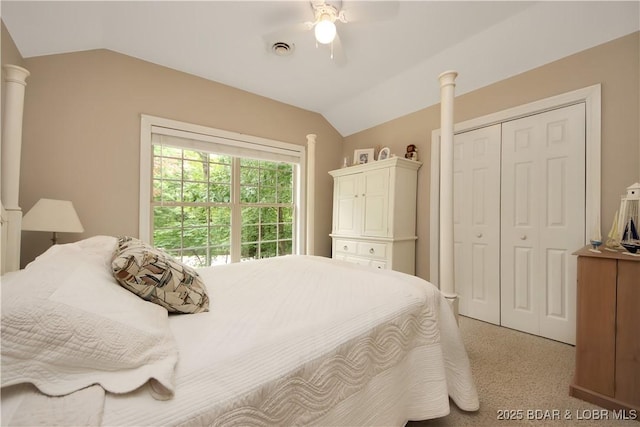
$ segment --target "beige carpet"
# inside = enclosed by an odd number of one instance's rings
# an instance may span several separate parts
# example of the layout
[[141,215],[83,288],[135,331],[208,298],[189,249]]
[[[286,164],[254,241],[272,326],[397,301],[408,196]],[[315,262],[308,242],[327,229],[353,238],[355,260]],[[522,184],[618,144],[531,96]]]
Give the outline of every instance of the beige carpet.
[[[406,427],[457,426],[522,426],[526,425],[547,426],[624,426],[640,427],[640,422],[613,420],[614,414],[610,411],[603,413],[599,407],[569,396],[569,385],[573,379],[575,348],[569,345],[460,316],[460,328],[469,357],[480,401],[480,411],[470,413],[461,411],[452,403],[451,415],[439,419],[408,423]],[[511,410],[519,420],[498,420],[498,414]],[[545,414],[552,418],[558,415],[560,420],[544,419]],[[609,419],[592,419],[598,416]]]

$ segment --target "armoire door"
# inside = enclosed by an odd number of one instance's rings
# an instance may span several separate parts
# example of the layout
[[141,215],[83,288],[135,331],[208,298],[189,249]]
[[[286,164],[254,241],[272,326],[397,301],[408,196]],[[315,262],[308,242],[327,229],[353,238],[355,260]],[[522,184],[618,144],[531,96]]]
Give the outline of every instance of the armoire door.
[[460,314],[496,324],[500,324],[500,158],[501,124],[491,126],[455,135],[454,142],[454,242],[455,289],[459,296],[459,306]]
[[502,128],[501,247],[501,323],[505,326],[572,344],[575,344],[576,258],[571,253],[585,244],[585,104],[578,104],[503,123]]
[[336,178],[334,190],[336,194],[333,216],[333,232],[338,234],[349,235],[360,235],[360,228],[362,212],[362,197],[359,197],[360,176],[357,173],[352,175],[347,175]]
[[389,173],[389,168],[383,168],[366,172],[362,174],[361,193],[363,207],[362,212],[362,225],[363,223],[362,235],[370,237],[384,237],[388,235]]

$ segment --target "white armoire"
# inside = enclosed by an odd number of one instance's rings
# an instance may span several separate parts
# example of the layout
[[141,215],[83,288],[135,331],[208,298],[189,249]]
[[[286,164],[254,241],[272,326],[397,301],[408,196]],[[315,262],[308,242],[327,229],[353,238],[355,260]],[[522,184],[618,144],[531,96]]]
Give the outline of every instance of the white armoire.
[[328,172],[334,177],[332,236],[332,257],[354,263],[415,274],[416,208],[417,172],[421,165],[419,162],[396,157],[344,168]]

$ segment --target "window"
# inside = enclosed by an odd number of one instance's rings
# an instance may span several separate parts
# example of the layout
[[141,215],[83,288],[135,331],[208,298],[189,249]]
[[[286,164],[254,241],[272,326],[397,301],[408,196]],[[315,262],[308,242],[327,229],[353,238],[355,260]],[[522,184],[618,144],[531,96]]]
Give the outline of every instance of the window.
[[[143,115],[141,139],[141,173],[140,234],[142,239],[148,241],[189,265],[198,267],[297,253],[302,246],[301,207],[301,172],[304,147],[219,131],[200,127],[172,122],[167,126],[166,120]],[[164,126],[153,125],[154,121],[161,122]]]

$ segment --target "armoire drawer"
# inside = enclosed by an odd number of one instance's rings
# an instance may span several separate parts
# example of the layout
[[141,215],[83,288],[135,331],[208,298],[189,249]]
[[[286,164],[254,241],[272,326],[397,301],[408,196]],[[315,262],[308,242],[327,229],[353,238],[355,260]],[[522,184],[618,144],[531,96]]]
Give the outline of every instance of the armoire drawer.
[[334,249],[336,252],[340,252],[348,254],[358,254],[358,242],[354,241],[339,239],[335,239],[335,245]]
[[378,258],[382,259],[386,258],[387,244],[383,243],[363,242],[359,242],[357,251],[358,255],[373,258]]

